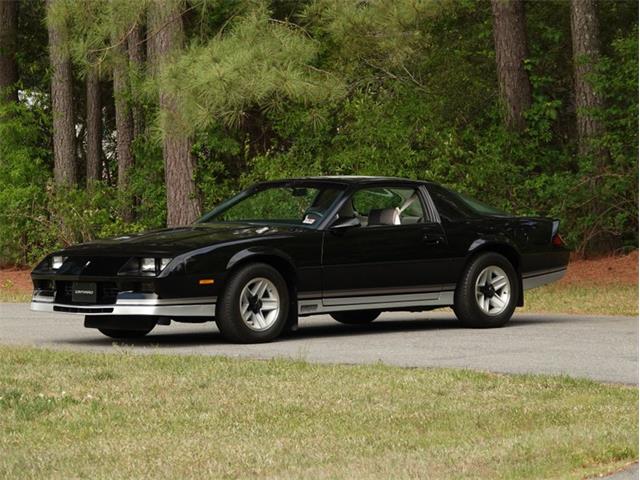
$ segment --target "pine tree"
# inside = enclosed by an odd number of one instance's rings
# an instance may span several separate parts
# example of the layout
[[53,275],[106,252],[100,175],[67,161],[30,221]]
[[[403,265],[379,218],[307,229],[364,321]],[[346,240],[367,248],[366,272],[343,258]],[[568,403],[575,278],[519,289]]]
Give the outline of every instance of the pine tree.
[[[593,152],[593,139],[602,133],[604,129],[601,123],[594,115],[594,111],[603,107],[603,99],[590,83],[589,76],[593,73],[600,54],[599,29],[594,0],[571,0],[571,25],[574,67],[575,102],[579,148],[579,154],[586,155]],[[603,156],[602,151],[599,156]]]
[[525,17],[523,0],[492,0],[493,24],[493,30],[500,97],[504,105],[505,123],[511,130],[522,130],[525,126],[524,113],[532,104],[531,86],[525,66],[525,62],[527,55],[527,45]]
[[[127,39],[124,37],[125,33],[113,36],[113,88],[115,103],[116,127],[116,152],[118,171],[117,185],[121,194],[126,194],[129,188],[131,171],[133,164],[132,141],[133,143],[134,128],[132,112],[129,103],[130,92],[129,83],[129,69],[128,54],[126,48]],[[130,201],[126,197],[122,210],[123,219],[129,222],[133,220],[133,209]]]
[[[195,183],[195,160],[191,152],[192,143],[188,135],[178,129],[172,128],[171,118],[177,115],[178,106],[175,96],[159,87],[159,107],[161,112],[168,120],[165,124],[163,143],[167,207],[167,226],[187,225],[196,220],[200,214],[200,204]],[[154,0],[150,8],[149,21],[152,38],[152,60],[156,73],[170,59],[184,47],[184,30],[182,16],[183,2],[175,0]]]
[[64,21],[53,21],[50,16],[51,10],[58,5],[59,0],[47,0],[48,20],[48,28],[50,59],[52,69],[51,90],[53,125],[54,173],[55,182],[59,185],[75,185],[77,181],[77,168],[75,142],[74,103],[73,99],[71,62],[66,45],[67,39],[67,29]]
[[17,0],[7,0],[5,1],[0,1],[0,101],[4,100],[18,102],[18,96],[15,85],[18,79],[18,73],[16,61],[16,48],[18,17],[18,4]]
[[87,186],[92,183],[101,179],[102,143],[102,104],[100,82],[99,78],[98,67],[94,66],[89,68],[86,75],[86,174]]

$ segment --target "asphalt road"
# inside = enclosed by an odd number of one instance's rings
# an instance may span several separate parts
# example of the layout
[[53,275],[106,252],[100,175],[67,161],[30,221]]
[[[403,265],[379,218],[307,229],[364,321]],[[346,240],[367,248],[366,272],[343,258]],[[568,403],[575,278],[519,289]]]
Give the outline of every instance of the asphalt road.
[[603,477],[598,478],[606,478],[606,480],[637,480],[639,477],[639,472],[638,465],[636,462],[635,464],[621,471],[614,473],[609,476]]
[[[464,329],[457,324],[452,314],[439,312],[409,313],[385,313],[369,326],[356,327],[339,324],[326,315],[302,318],[297,332],[270,344],[242,345],[228,344],[222,339],[213,323],[158,326],[145,338],[126,342],[135,351],[141,353],[159,353],[217,355],[258,358],[286,357],[324,363],[366,363],[381,362],[392,365],[422,367],[459,367],[498,372],[563,374],[608,382],[638,385],[638,318],[631,317],[519,314],[504,328],[483,330]],[[27,304],[0,304],[0,343],[28,345],[89,351],[109,351],[114,349],[113,340],[103,336],[96,330],[84,328],[82,316],[30,312]]]

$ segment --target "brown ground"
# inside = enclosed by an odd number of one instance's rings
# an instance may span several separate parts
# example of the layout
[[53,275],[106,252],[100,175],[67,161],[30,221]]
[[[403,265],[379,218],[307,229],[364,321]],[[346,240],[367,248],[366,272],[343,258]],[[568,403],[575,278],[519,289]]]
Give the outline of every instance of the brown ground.
[[[575,260],[570,263],[567,274],[559,284],[568,284],[620,283],[634,285],[638,285],[638,250],[627,255],[603,257],[598,259],[586,260]],[[29,274],[30,270],[10,268],[8,269],[0,269],[0,292],[20,294],[27,294],[31,292],[32,286]]]
[[610,256],[587,260],[577,260],[570,262],[566,276],[558,283],[563,284],[596,283],[600,284],[604,283],[608,284],[615,283],[634,285],[638,285],[638,252],[637,250],[623,256]]
[[31,293],[33,286],[30,277],[30,270],[11,268],[7,268],[3,269],[0,269],[0,292],[20,294],[21,293]]

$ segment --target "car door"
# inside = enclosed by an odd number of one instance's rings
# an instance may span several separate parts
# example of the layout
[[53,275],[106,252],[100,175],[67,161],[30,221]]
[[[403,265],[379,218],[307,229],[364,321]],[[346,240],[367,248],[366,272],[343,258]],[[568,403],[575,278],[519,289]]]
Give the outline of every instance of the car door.
[[325,232],[323,246],[323,307],[348,306],[352,309],[359,305],[371,308],[416,305],[426,305],[439,299],[441,289],[440,270],[446,267],[446,237],[436,215],[427,208],[425,194],[414,186],[401,184],[360,187],[344,203],[338,215],[342,218],[357,217],[362,225],[353,228],[334,230],[330,228]]

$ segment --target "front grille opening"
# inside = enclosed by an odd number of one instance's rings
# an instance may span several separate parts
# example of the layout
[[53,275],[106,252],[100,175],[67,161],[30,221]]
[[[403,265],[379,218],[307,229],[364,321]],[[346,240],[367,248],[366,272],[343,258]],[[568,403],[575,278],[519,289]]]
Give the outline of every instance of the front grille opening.
[[[96,304],[103,305],[115,304],[118,293],[121,291],[116,282],[96,282],[97,292],[97,299]],[[56,281],[56,296],[55,301],[58,303],[72,304],[87,305],[85,304],[80,304],[72,301],[73,282],[69,281]]]
[[112,308],[87,308],[77,307],[59,306],[57,305],[53,307],[53,310],[58,312],[77,313],[95,314],[98,313],[112,313],[114,309]]
[[51,291],[55,289],[54,282],[51,280],[34,280],[34,289],[44,291]]
[[116,302],[116,298],[120,290],[115,282],[106,282],[98,284],[98,303],[112,304]]

